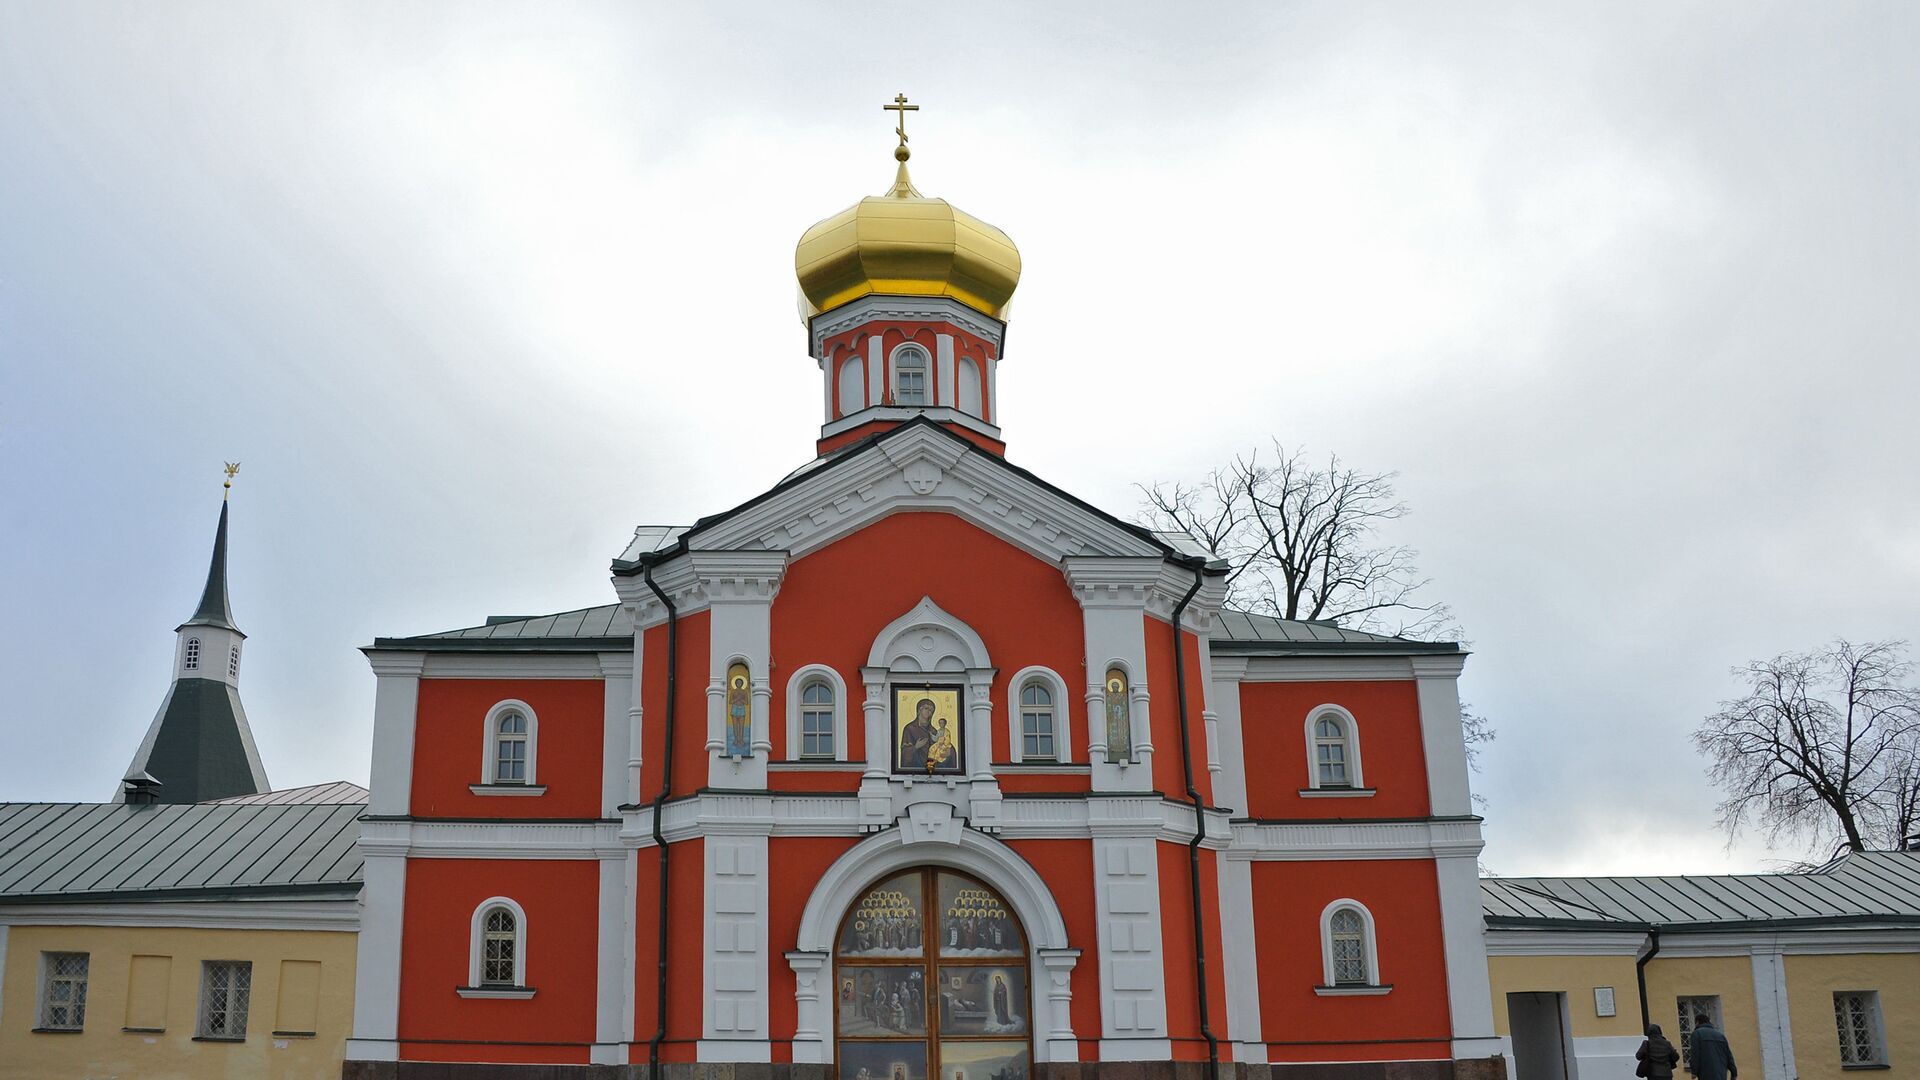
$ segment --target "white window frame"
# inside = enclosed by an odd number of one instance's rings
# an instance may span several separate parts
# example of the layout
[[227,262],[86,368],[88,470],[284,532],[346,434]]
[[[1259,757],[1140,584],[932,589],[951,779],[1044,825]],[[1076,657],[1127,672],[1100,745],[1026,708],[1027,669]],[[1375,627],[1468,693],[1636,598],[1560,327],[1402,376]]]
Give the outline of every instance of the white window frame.
[[[1841,1064],[1847,1068],[1864,1068],[1885,1067],[1889,1065],[1887,1041],[1879,991],[1875,990],[1837,990],[1832,993],[1836,1008],[1836,1032]],[[1873,1046],[1873,1057],[1868,1060],[1847,1060],[1851,1043],[1847,1030],[1840,1027],[1840,1013],[1842,998],[1862,997],[1866,999],[1867,1022]]]
[[236,643],[230,646],[228,672],[229,678],[237,678],[240,661],[240,645]]
[[[537,782],[538,719],[534,710],[522,700],[508,699],[495,704],[485,713],[481,787],[509,789],[523,789],[536,794],[545,790]],[[526,740],[525,776],[523,781],[500,782],[497,778],[497,745],[500,719],[510,712],[518,712],[524,716],[527,725]]]
[[1047,759],[1036,759],[1035,764],[1071,764],[1071,726],[1066,683],[1058,673],[1046,666],[1034,665],[1017,671],[1008,684],[1009,761],[1018,764],[1024,762],[1024,736],[1021,714],[1021,692],[1030,682],[1039,681],[1047,685],[1054,698],[1054,731],[1055,757]]
[[193,671],[199,668],[202,645],[201,638],[191,637],[186,640],[183,650],[183,670]]
[[[1346,795],[1367,795],[1373,793],[1365,786],[1359,725],[1352,712],[1334,703],[1324,703],[1308,711],[1303,729],[1305,735],[1308,785],[1304,792]],[[1318,738],[1315,730],[1319,719],[1331,713],[1342,722],[1346,733],[1344,740],[1349,781],[1346,786],[1326,786],[1322,784],[1317,756]]]
[[[198,1004],[195,1029],[195,1038],[205,1040],[228,1041],[245,1041],[250,1023],[252,992],[252,961],[223,959],[202,961]],[[214,969],[221,965],[231,965],[237,970],[245,970],[247,977],[247,1002],[240,1018],[240,1033],[214,1034],[208,1030],[211,979]],[[231,996],[233,992],[230,984],[228,1010],[232,1011]]]
[[[933,361],[932,355],[925,347],[914,342],[907,342],[895,347],[890,355],[888,367],[892,382],[892,399],[894,405],[906,408],[933,407],[936,403],[934,394]],[[910,404],[901,400],[900,380],[901,358],[909,353],[917,355],[921,360],[919,368],[923,378],[920,402]]]
[[[47,950],[41,952],[40,973],[34,1031],[80,1032],[84,1030],[86,1018],[88,992],[91,976],[91,952],[74,950]],[[79,987],[78,1023],[71,1025],[54,1025],[49,1022],[48,1011],[50,1004],[48,990],[56,979]],[[55,976],[53,970],[57,957],[78,956],[84,958],[88,970],[76,980],[71,976]],[[66,1004],[72,1006],[75,999],[70,995]]]
[[808,664],[799,668],[788,678],[786,693],[786,761],[794,763],[824,763],[830,759],[802,757],[801,695],[807,683],[817,680],[826,682],[833,692],[834,751],[831,762],[845,763],[848,759],[847,694],[845,681],[837,670],[825,664]]
[[[462,998],[495,998],[524,999],[532,997],[534,992],[526,983],[526,970],[528,922],[525,912],[517,902],[506,896],[494,896],[483,901],[474,909],[470,921],[469,966],[465,985],[456,989]],[[496,908],[506,909],[515,918],[514,955],[514,983],[513,987],[483,986],[481,981],[484,957],[485,915]]]
[[1692,1018],[1701,1008],[1700,1003],[1706,1003],[1706,1007],[1714,1026],[1724,1032],[1721,995],[1676,995],[1676,1007],[1677,1022],[1676,1031],[1680,1036],[1676,1043],[1682,1054],[1681,1067],[1691,1072],[1691,1036],[1693,1027]]
[[[1319,931],[1322,948],[1323,970],[1322,984],[1314,988],[1316,994],[1323,996],[1355,996],[1384,994],[1393,989],[1382,981],[1379,965],[1376,922],[1367,906],[1354,899],[1342,898],[1329,903],[1320,914]],[[1366,966],[1367,982],[1363,985],[1339,985],[1336,980],[1332,925],[1333,916],[1341,910],[1351,910],[1360,916],[1363,936],[1362,951]]]

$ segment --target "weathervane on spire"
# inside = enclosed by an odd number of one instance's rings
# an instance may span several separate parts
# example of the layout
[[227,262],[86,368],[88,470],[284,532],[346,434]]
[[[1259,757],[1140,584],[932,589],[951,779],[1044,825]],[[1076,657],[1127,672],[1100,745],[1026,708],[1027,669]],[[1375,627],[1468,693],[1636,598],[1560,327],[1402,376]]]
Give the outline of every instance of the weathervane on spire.
[[233,479],[240,467],[241,462],[224,462],[225,481],[223,483],[223,502],[231,488]]
[[897,95],[893,103],[883,105],[883,110],[896,112],[897,120],[896,133],[901,141],[895,151],[895,158],[903,163],[911,156],[908,147],[908,136],[905,130],[905,112],[910,111],[918,111],[921,106],[909,104],[906,96],[902,93]]

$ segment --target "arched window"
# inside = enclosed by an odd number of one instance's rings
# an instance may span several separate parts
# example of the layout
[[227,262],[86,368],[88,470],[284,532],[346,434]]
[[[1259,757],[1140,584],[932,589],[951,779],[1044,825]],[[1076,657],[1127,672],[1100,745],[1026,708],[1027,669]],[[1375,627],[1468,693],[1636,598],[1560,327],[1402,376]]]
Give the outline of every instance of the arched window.
[[1309,790],[1337,792],[1355,791],[1364,787],[1361,765],[1357,723],[1351,714],[1338,706],[1328,705],[1310,711],[1306,730],[1309,761]]
[[1020,689],[1020,723],[1021,761],[1049,761],[1057,759],[1055,720],[1055,703],[1053,690],[1043,679],[1028,679]]
[[185,670],[194,670],[198,669],[201,646],[201,641],[197,638],[189,638],[185,644],[183,665]]
[[800,744],[800,757],[804,759],[833,759],[836,755],[834,689],[825,679],[816,677],[808,680],[801,689]]
[[958,359],[957,370],[957,406],[962,412],[975,417],[982,417],[982,387],[979,368],[971,358],[963,356]]
[[1389,988],[1382,986],[1379,970],[1374,920],[1367,908],[1354,899],[1340,899],[1328,905],[1321,915],[1321,933],[1323,948],[1323,985],[1317,989],[1322,993],[1380,993]]
[[527,920],[523,908],[507,897],[492,897],[482,902],[474,911],[471,922],[468,981],[459,991],[462,997],[532,997],[533,991],[526,983]]
[[894,377],[893,404],[905,407],[922,407],[930,404],[928,388],[929,356],[921,346],[908,344],[896,349],[892,357]]
[[865,379],[864,364],[860,356],[856,353],[851,355],[840,364],[838,382],[839,416],[846,416],[865,408]]
[[1133,747],[1129,682],[1125,671],[1116,666],[1107,670],[1104,690],[1107,760],[1111,763],[1125,763],[1132,761]]
[[240,660],[240,646],[236,644],[230,647],[229,666],[229,676],[237,678],[238,671]]
[[493,705],[485,717],[482,782],[476,793],[500,793],[484,789],[507,789],[505,793],[538,795],[544,789],[537,786],[537,717],[529,706],[519,700],[506,700]]

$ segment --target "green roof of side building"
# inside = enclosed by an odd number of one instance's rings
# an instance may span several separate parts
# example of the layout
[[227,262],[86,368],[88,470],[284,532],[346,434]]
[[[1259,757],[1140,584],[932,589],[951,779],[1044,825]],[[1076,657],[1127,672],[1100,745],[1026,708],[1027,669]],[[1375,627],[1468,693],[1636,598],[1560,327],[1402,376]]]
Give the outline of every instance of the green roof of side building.
[[1920,927],[1920,852],[1851,853],[1815,871],[1742,875],[1627,877],[1489,878],[1481,881],[1483,912],[1488,929],[1682,930],[1692,932],[1734,931],[1765,927],[1781,929],[1841,926],[1882,927]]

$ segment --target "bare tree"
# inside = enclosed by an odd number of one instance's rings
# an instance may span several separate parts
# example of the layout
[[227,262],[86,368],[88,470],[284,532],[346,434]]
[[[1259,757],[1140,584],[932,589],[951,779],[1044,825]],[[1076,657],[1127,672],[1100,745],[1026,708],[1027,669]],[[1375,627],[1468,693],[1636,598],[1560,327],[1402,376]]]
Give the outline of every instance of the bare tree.
[[1190,484],[1160,484],[1142,488],[1146,503],[1144,520],[1154,528],[1186,532],[1229,565],[1228,600],[1235,607],[1290,619],[1330,621],[1358,629],[1414,636],[1458,638],[1448,607],[1419,595],[1428,581],[1417,573],[1412,548],[1380,542],[1376,530],[1408,513],[1395,494],[1391,473],[1368,473],[1348,467],[1332,454],[1321,464],[1276,442],[1267,456],[1256,450]]
[[1813,652],[1785,654],[1733,670],[1748,680],[1747,692],[1704,720],[1693,736],[1695,744],[1711,761],[1710,776],[1727,796],[1718,806],[1721,824],[1733,836],[1747,823],[1759,827],[1770,840],[1799,839],[1829,850],[1897,849],[1912,832],[1920,802],[1915,769],[1920,760],[1920,689],[1911,684],[1914,667],[1905,656],[1905,642],[1885,641],[1857,645],[1843,639]]

